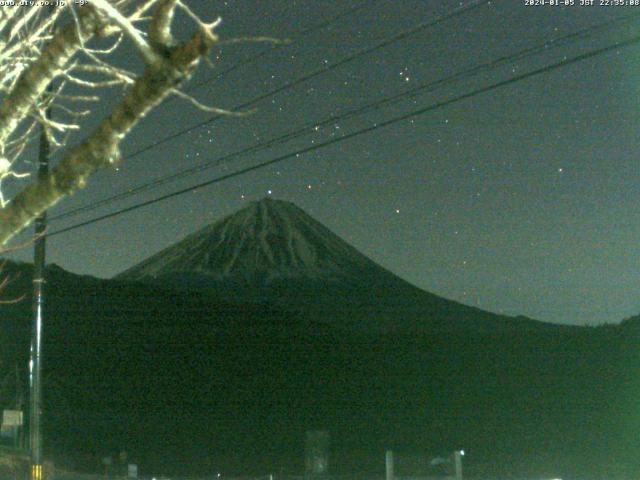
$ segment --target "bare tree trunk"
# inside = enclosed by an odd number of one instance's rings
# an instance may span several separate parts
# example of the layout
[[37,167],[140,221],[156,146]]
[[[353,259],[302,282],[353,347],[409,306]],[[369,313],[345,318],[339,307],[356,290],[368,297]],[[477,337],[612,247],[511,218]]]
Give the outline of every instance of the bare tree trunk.
[[[183,3],[176,0],[146,0],[139,2],[139,8],[127,17],[120,9],[131,2],[125,0],[115,1],[97,0],[82,9],[67,26],[56,33],[12,85],[0,106],[0,183],[7,175],[16,178],[26,176],[13,171],[14,159],[7,160],[4,156],[9,141],[28,115],[36,118],[53,138],[53,131],[67,132],[81,127],[78,122],[53,121],[41,114],[60,94],[62,87],[48,99],[46,89],[50,82],[59,76],[68,81],[87,88],[117,85],[130,85],[123,100],[100,124],[97,128],[76,146],[67,151],[50,173],[26,186],[5,205],[4,200],[0,210],[0,245],[4,244],[39,215],[67,196],[86,185],[91,174],[120,160],[120,143],[146,114],[170,94],[180,94],[200,108],[206,107],[177,89],[181,84],[190,78],[202,58],[206,56],[218,38],[213,31],[219,21],[208,24],[204,23]],[[131,39],[145,66],[144,73],[137,77],[107,63],[94,51],[87,47],[86,42],[97,33],[110,34],[114,32]],[[189,41],[175,46],[171,33],[174,10],[179,7],[196,23],[197,31]],[[151,18],[148,35],[144,35],[135,25],[135,21],[155,3],[156,9]],[[91,81],[73,76],[75,71],[108,76],[106,82]],[[72,59],[77,52],[83,52],[94,64],[86,65]],[[25,146],[28,140],[28,131],[22,134]],[[66,108],[71,115],[82,115]],[[17,157],[24,147],[20,142]],[[0,11],[0,35],[3,19]]]

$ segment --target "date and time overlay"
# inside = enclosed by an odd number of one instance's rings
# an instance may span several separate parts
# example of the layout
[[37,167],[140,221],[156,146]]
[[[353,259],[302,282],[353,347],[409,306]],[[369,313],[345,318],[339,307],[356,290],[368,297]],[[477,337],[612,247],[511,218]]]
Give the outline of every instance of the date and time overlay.
[[634,7],[632,6],[640,7],[640,0],[523,0],[525,6],[569,7],[573,6],[584,7],[593,7],[597,6],[604,7],[608,6],[615,7]]

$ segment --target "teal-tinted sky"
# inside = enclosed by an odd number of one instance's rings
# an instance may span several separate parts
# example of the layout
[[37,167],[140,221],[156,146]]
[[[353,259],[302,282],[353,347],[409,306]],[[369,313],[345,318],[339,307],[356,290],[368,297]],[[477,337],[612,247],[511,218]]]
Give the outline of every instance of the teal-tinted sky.
[[[49,239],[49,260],[75,272],[110,277],[183,237],[188,233],[266,195],[294,202],[376,261],[424,290],[492,311],[525,315],[547,321],[576,324],[614,322],[640,312],[640,248],[640,169],[636,155],[640,146],[640,45],[634,45],[513,84],[240,177]],[[615,18],[640,13],[640,7],[604,6],[527,6],[524,0],[498,0],[374,52],[259,103],[255,114],[242,119],[226,118],[128,160],[117,170],[99,174],[85,191],[53,210],[52,215],[108,196],[149,180],[260,142],[308,122],[320,120],[397,93]],[[306,36],[193,91],[201,99],[229,109],[401,31],[455,10],[468,2],[401,0],[379,0],[315,33]],[[640,25],[640,18],[522,60],[348,121],[337,121],[314,134],[198,174],[125,201],[50,225],[53,230],[291,151],[378,123],[395,116],[635,35]],[[222,37],[258,34],[285,38],[361,3],[353,1],[194,1],[190,2],[203,16],[223,16]],[[175,100],[156,110],[126,141],[124,155],[211,116]],[[214,53],[215,71],[203,71],[195,80],[202,81],[265,49],[265,45],[226,45]]]

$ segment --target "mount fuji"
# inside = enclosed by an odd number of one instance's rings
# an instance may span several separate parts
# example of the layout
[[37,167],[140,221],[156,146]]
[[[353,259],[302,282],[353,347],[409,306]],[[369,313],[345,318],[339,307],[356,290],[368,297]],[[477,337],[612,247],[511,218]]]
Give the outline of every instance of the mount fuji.
[[264,287],[283,281],[299,280],[358,285],[371,276],[388,280],[391,274],[363,255],[291,202],[265,198],[190,235],[176,244],[165,249],[119,275],[120,279],[136,280],[184,275],[200,276],[211,282],[230,282],[237,285]]
[[[518,474],[525,478],[601,478],[593,473],[610,472],[611,460],[640,458],[637,412],[640,328],[638,319],[600,328],[572,327],[498,315],[454,302],[416,288],[358,252],[290,202],[262,200],[191,235],[111,280],[82,276],[49,265],[44,306],[45,398],[47,451],[74,469],[93,469],[102,457],[126,450],[143,471],[159,471],[172,475],[210,475],[213,470],[255,475],[276,469],[298,473],[302,468],[302,440],[306,430],[325,429],[332,433],[331,469],[336,475],[379,471],[381,452],[390,447],[398,451],[398,475],[416,475],[417,471],[402,462],[402,452],[438,455],[462,447],[469,450],[464,469],[482,479]],[[12,410],[18,391],[11,392],[6,380],[29,363],[32,265],[6,262],[2,274],[11,280],[0,299],[18,299],[25,295],[25,301],[3,304],[0,313],[0,364],[6,369],[0,407]]]
[[[429,330],[455,327],[492,328],[538,328],[546,324],[522,317],[510,317],[494,314],[439,297],[415,287],[371,260],[294,204],[286,201],[265,198],[201,229],[116,276],[116,281],[141,282],[182,289],[201,289],[226,301],[266,302],[279,308],[306,312],[325,323],[330,316],[343,327],[391,330]],[[349,319],[336,317],[335,312],[347,315]]]

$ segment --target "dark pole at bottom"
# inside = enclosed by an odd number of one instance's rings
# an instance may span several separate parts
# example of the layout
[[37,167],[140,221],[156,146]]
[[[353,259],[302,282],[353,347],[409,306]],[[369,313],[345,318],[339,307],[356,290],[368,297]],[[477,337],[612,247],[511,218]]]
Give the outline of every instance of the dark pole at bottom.
[[[41,382],[42,329],[45,274],[46,234],[46,211],[37,217],[35,224],[34,264],[33,279],[33,317],[30,356],[30,428],[29,432],[31,461],[31,480],[43,480],[43,463],[41,421],[42,405]],[[48,174],[49,166],[49,154],[50,146],[44,128],[41,126],[39,150],[38,180]],[[49,109],[46,116],[50,118]]]

